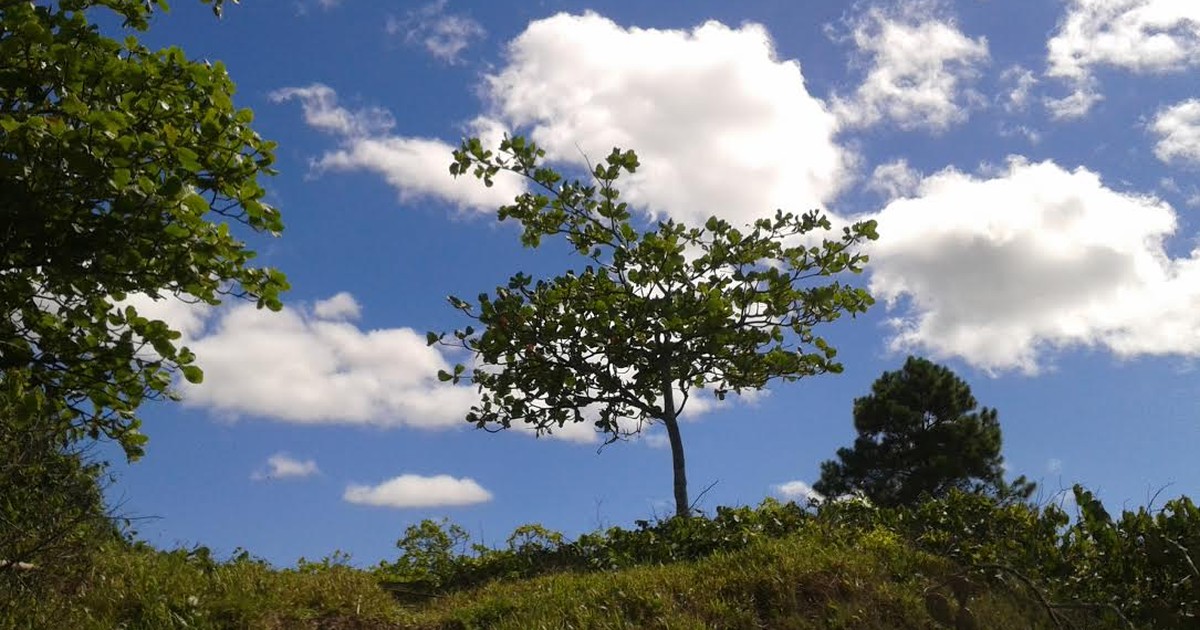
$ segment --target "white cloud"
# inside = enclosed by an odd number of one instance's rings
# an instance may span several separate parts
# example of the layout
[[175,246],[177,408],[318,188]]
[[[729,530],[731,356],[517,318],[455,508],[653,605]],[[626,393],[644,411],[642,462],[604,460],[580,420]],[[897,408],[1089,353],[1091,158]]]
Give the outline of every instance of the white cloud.
[[1052,458],[1048,460],[1046,468],[1048,472],[1054,474],[1058,474],[1062,472],[1063,464],[1062,460],[1056,458]]
[[352,111],[338,105],[337,93],[330,87],[320,84],[314,84],[306,87],[293,87],[276,90],[269,94],[270,101],[278,103],[297,100],[301,103],[305,122],[311,127],[328,133],[355,138],[387,133],[395,126],[395,121],[389,111],[373,106]]
[[1014,157],[1005,168],[985,179],[949,169],[923,179],[915,197],[890,202],[878,216],[881,238],[872,249],[870,286],[875,295],[903,314],[894,320],[893,349],[919,348],[937,357],[956,356],[984,369],[1037,372],[1045,349],[1072,346],[1101,346],[1122,357],[1143,354],[1200,355],[1200,251],[1188,258],[1170,259],[1163,245],[1176,229],[1176,216],[1171,206],[1154,197],[1116,191],[1104,185],[1098,175],[1080,167],[1071,172],[1051,162],[1030,163]]
[[481,38],[487,33],[480,23],[466,16],[446,13],[447,0],[437,0],[407,13],[404,19],[388,18],[384,29],[391,35],[403,34],[406,43],[413,45],[421,45],[434,57],[448,64],[455,64],[461,61],[460,54],[475,40]]
[[[237,303],[221,309],[171,298],[154,301],[142,294],[128,298],[143,316],[160,319],[185,334],[179,342],[192,348],[205,375],[203,384],[177,383],[185,405],[203,407],[235,417],[245,415],[299,424],[333,424],[440,429],[466,427],[465,414],[479,399],[473,386],[453,386],[436,380],[436,371],[450,369],[450,362],[434,347],[428,347],[424,335],[405,327],[364,331],[353,324],[362,309],[351,294],[343,292],[317,302],[309,309],[286,307],[279,312],[258,309],[248,303]],[[585,409],[585,422],[569,424],[550,433],[551,439],[595,445],[603,438],[590,422],[599,417],[594,409]],[[692,419],[714,408],[710,394],[692,394],[684,420]],[[630,432],[638,428],[635,422],[626,419],[621,426]],[[532,435],[533,429],[523,424],[512,429]]]
[[347,292],[340,292],[329,298],[317,301],[314,305],[313,312],[316,317],[327,320],[357,320],[361,314],[361,307],[352,295]]
[[254,480],[283,479],[308,477],[320,473],[315,461],[311,459],[301,461],[293,458],[284,453],[278,453],[269,457],[266,465],[263,469],[254,472],[250,477]]
[[1001,73],[1000,81],[1010,86],[1005,96],[1001,101],[1002,107],[1009,113],[1021,112],[1027,109],[1031,92],[1038,81],[1033,72],[1020,66],[1012,66]]
[[603,159],[614,146],[636,149],[643,166],[621,187],[626,198],[635,205],[695,224],[716,213],[736,223],[773,213],[778,207],[798,212],[825,204],[847,183],[853,157],[832,140],[838,124],[820,100],[808,94],[799,62],[777,59],[769,34],[760,24],[744,24],[736,29],[711,21],[689,31],[625,28],[593,12],[582,15],[561,14],[533,22],[508,47],[507,64],[485,81],[495,116],[515,128],[531,128],[531,135],[552,160],[579,165]]
[[1200,165],[1200,99],[1190,99],[1160,110],[1151,125],[1151,129],[1158,137],[1154,154],[1164,163],[1183,162]]
[[[338,105],[337,93],[327,85],[315,84],[309,87],[277,89],[270,97],[277,102],[300,100],[306,123],[312,127],[338,136],[342,142],[339,149],[327,152],[312,162],[314,172],[367,170],[381,176],[397,191],[402,203],[430,197],[447,200],[462,209],[473,209],[490,212],[513,199],[525,189],[519,179],[502,174],[496,178],[494,187],[486,187],[472,177],[454,178],[448,170],[455,147],[438,139],[399,136],[391,133],[396,123],[390,113],[380,108],[369,108],[352,111]],[[494,120],[480,118],[470,124],[469,132],[498,142],[506,130]]]
[[115,304],[122,308],[127,305],[133,306],[139,315],[151,320],[159,320],[165,322],[173,329],[181,333],[184,342],[195,337],[203,331],[207,319],[213,308],[207,304],[171,294],[155,297],[142,293],[128,294],[126,300]]
[[791,481],[773,486],[773,491],[782,498],[794,501],[801,500],[822,502],[825,497],[821,494],[813,489],[808,483],[800,480]]
[[449,506],[463,506],[489,502],[493,495],[471,478],[455,478],[448,475],[424,476],[405,474],[376,485],[351,485],[346,488],[342,498],[349,503],[390,508],[415,508]]
[[1083,116],[1100,99],[1094,74],[1098,67],[1113,67],[1136,73],[1159,73],[1176,72],[1200,65],[1200,3],[1184,0],[1069,0],[1067,11],[1047,45],[1047,75],[1066,81],[1073,89],[1072,94],[1062,99],[1047,101],[1053,115],[1066,118]]
[[875,169],[866,187],[883,195],[888,199],[893,199],[911,194],[916,191],[921,179],[921,174],[909,166],[908,161],[902,158],[891,162],[879,165]]
[[1095,80],[1088,79],[1076,82],[1073,92],[1067,96],[1059,98],[1047,98],[1044,105],[1054,119],[1068,119],[1079,118],[1087,114],[1095,104],[1104,98],[1095,90]]
[[940,16],[942,2],[909,2],[895,12],[873,7],[853,22],[851,38],[861,55],[870,59],[869,69],[863,82],[850,98],[834,97],[834,112],[850,126],[869,126],[890,120],[902,129],[926,129],[937,132],[966,120],[970,100],[978,96],[962,88],[978,76],[980,67],[989,61],[986,38],[972,39],[963,34],[950,19]]
[[178,384],[185,403],[233,415],[249,415],[302,424],[343,424],[444,428],[460,426],[470,405],[478,399],[472,388],[447,385],[436,380],[437,370],[451,367],[436,348],[427,347],[424,335],[406,327],[364,331],[346,320],[356,302],[349,296],[319,302],[326,316],[290,306],[276,313],[243,302],[221,310],[208,309],[209,324],[200,333],[183,340],[196,354],[206,376],[202,385]]

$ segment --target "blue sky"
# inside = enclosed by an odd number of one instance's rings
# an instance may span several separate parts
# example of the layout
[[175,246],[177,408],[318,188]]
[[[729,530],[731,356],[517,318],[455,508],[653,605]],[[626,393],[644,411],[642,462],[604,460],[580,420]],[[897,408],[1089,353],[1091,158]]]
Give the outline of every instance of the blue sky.
[[693,496],[707,488],[701,508],[796,496],[817,477],[819,464],[852,440],[851,402],[912,352],[943,362],[969,382],[981,404],[999,409],[1009,471],[1041,481],[1045,499],[1080,481],[1113,506],[1139,506],[1164,485],[1164,496],[1195,495],[1200,487],[1194,452],[1200,445],[1200,226],[1200,80],[1200,5],[1174,0],[1064,0],[1060,2],[690,2],[393,3],[358,0],[243,3],[217,22],[201,4],[180,0],[145,36],[152,46],[181,45],[192,57],[224,61],[261,134],[278,142],[278,175],[265,182],[288,227],[280,239],[253,238],[262,262],[285,270],[293,286],[282,313],[259,312],[242,303],[206,311],[171,301],[143,306],[183,331],[207,375],[201,387],[180,386],[184,401],[145,408],[148,454],[133,466],[119,465],[111,495],[145,538],[161,546],[204,544],[226,553],[240,546],[282,565],[344,549],[361,565],[394,557],[393,544],[408,524],[447,515],[487,542],[500,543],[515,526],[532,521],[573,534],[671,512],[670,457],[660,433],[603,448],[585,428],[538,440],[523,430],[489,435],[461,422],[475,393],[436,382],[436,370],[465,358],[424,346],[424,332],[464,326],[444,298],[490,290],[513,273],[554,274],[574,263],[560,243],[523,251],[514,226],[495,222],[494,210],[520,189],[509,180],[490,188],[448,176],[449,149],[465,135],[529,134],[567,171],[618,146],[637,150],[644,166],[624,191],[643,214],[698,222],[712,213],[739,223],[782,209],[823,208],[838,219],[877,217],[881,236],[862,279],[880,301],[867,315],[826,327],[846,372],[773,387],[763,396],[700,409],[682,426]]

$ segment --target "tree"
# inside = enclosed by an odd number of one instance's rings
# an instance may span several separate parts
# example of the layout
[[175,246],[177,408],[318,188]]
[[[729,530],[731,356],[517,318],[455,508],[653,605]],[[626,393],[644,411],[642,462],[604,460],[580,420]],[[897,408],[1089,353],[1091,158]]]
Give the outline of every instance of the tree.
[[813,488],[829,498],[859,492],[878,506],[912,505],[925,498],[943,498],[951,489],[992,493],[1001,499],[1028,498],[1036,487],[1022,476],[1010,484],[1004,482],[1001,432],[996,409],[979,408],[968,384],[947,368],[922,358],[909,356],[901,370],[885,373],[873,383],[871,394],[853,401],[854,426],[858,434],[853,447],[837,450],[838,460],[822,462],[820,479]]
[[525,422],[542,435],[567,424],[589,421],[612,442],[661,422],[671,444],[676,515],[690,515],[683,445],[678,421],[694,390],[710,388],[722,400],[727,393],[761,389],[773,380],[793,381],[806,376],[842,370],[833,347],[813,332],[815,325],[865,311],[873,301],[866,291],[830,279],[841,272],[859,273],[868,258],[855,248],[876,235],[873,221],[846,226],[837,239],[818,241],[813,237],[831,229],[831,222],[816,211],[800,215],[777,212],[773,218],[759,220],[743,232],[714,216],[700,229],[666,219],[639,233],[616,185],[619,178],[639,167],[635,153],[616,149],[591,172],[592,182],[571,181],[540,163],[545,152],[518,136],[502,142],[497,153],[484,149],[478,139],[466,140],[455,154],[452,175],[471,173],[488,184],[503,170],[522,176],[534,188],[499,209],[499,220],[513,219],[523,224],[522,244],[536,248],[543,237],[561,235],[588,264],[555,277],[537,281],[519,272],[493,294],[480,294],[477,305],[452,296],[450,304],[482,327],[456,330],[451,338],[430,332],[429,343],[442,341],[468,349],[476,362],[469,375],[464,364],[438,376],[447,381],[473,380],[482,396],[466,418],[481,428],[499,429]]
[[[273,143],[262,140],[251,128],[252,112],[232,106],[234,87],[221,63],[189,61],[177,47],[152,52],[131,36],[120,42],[102,34],[89,17],[104,7],[123,20],[127,31],[145,31],[153,8],[167,9],[163,0],[62,0],[56,3],[0,2],[0,318],[0,374],[26,370],[30,384],[59,402],[75,436],[108,437],[118,441],[132,460],[141,454],[144,441],[135,412],[142,401],[167,396],[175,372],[195,383],[203,377],[190,350],[177,344],[181,334],[120,304],[129,295],[172,296],[213,304],[230,295],[253,297],[260,307],[281,308],[278,296],[288,285],[279,271],[250,266],[254,255],[237,234],[281,231],[280,212],[266,204],[257,176],[271,173]],[[207,0],[219,14],[222,2]]]

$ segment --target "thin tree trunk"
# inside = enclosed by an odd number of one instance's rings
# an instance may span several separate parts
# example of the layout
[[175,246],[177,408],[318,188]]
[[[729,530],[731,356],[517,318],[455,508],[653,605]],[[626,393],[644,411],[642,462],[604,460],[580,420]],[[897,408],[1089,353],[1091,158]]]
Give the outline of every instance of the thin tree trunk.
[[685,459],[675,406],[673,393],[670,378],[664,379],[663,394],[664,400],[662,420],[666,428],[672,453],[674,485],[674,495],[676,507],[676,516],[686,518],[691,515],[691,509],[688,497]]

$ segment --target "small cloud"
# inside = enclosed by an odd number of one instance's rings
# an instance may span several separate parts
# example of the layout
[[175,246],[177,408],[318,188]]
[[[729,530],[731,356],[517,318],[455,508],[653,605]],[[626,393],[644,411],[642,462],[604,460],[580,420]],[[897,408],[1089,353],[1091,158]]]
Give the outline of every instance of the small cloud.
[[892,12],[875,7],[852,22],[851,38],[861,56],[871,61],[863,82],[851,97],[833,96],[833,108],[839,119],[851,126],[866,127],[890,120],[903,130],[925,129],[938,133],[967,119],[968,111],[978,95],[964,86],[978,77],[979,71],[990,59],[986,38],[970,38],[961,31],[950,17],[944,15],[944,3],[936,1],[908,3]]
[[472,40],[484,37],[487,33],[480,23],[466,16],[446,13],[447,0],[436,0],[415,10],[410,10],[403,19],[388,17],[384,28],[389,35],[403,35],[406,43],[410,45],[421,45],[433,56],[443,62],[451,65],[461,62],[460,54],[471,45]]
[[773,489],[776,494],[781,497],[790,500],[803,500],[820,502],[825,498],[822,494],[816,491],[806,482],[799,480],[794,480],[788,482],[774,485]]
[[264,468],[252,473],[251,479],[258,481],[277,479],[304,478],[320,473],[314,460],[310,459],[302,461],[293,458],[284,453],[278,453],[269,457]]
[[1076,119],[1085,116],[1097,102],[1103,100],[1103,96],[1096,91],[1091,81],[1078,82],[1073,92],[1067,96],[1060,98],[1048,98],[1043,102],[1053,119],[1059,120]]
[[269,93],[268,98],[275,103],[279,103],[297,100],[301,103],[305,122],[311,127],[329,133],[350,138],[357,138],[383,134],[395,127],[395,121],[390,112],[378,107],[350,110],[339,105],[337,94],[331,87],[319,83],[315,83],[308,86],[283,88]]
[[1047,471],[1053,474],[1058,474],[1062,472],[1063,464],[1062,460],[1057,458],[1053,458],[1047,461]]
[[1032,71],[1018,65],[1010,67],[1001,73],[1000,80],[1009,87],[1005,98],[1001,100],[1002,107],[1009,113],[1023,112],[1027,109],[1030,95],[1033,87],[1038,81]]
[[364,485],[349,485],[342,496],[345,501],[354,504],[394,508],[411,508],[449,506],[463,506],[489,502],[492,498],[492,494],[470,478],[455,478],[448,475],[440,475],[428,477],[410,474],[405,474],[374,486]]
[[868,189],[878,192],[889,200],[907,196],[915,193],[919,186],[922,177],[920,173],[910,167],[906,160],[902,158],[876,167],[867,185]]
[[313,308],[314,316],[324,320],[335,320],[350,321],[357,320],[360,315],[360,306],[353,296],[347,292],[340,292],[327,299],[317,301]]
[[1155,148],[1155,156],[1164,163],[1189,163],[1200,167],[1200,99],[1190,99],[1160,110],[1149,128],[1158,138]]

